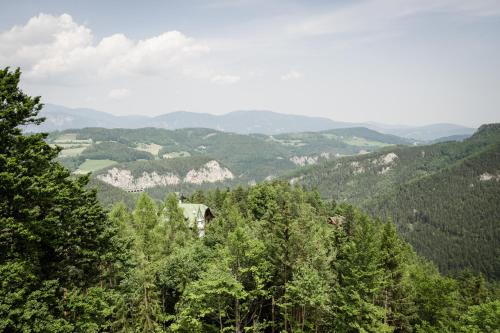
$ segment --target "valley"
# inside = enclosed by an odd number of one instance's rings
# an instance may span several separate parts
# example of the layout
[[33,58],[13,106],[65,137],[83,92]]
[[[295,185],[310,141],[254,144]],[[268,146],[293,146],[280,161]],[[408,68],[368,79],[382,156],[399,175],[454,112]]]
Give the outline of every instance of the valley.
[[500,0],[399,1],[387,0],[329,1],[282,0],[278,1],[216,0],[198,1],[95,1],[25,0],[0,3],[0,333],[500,333]]
[[272,135],[256,134],[246,135],[199,128],[171,130],[154,128],[128,129],[89,128],[50,133],[48,143],[62,147],[59,160],[76,174],[92,173],[91,186],[99,189],[98,196],[104,205],[111,206],[121,200],[132,206],[138,192],[144,191],[161,201],[168,193],[175,192],[188,195],[200,190],[223,188],[250,187],[262,181],[283,180],[319,192],[324,199],[353,204],[368,212],[371,216],[394,221],[403,237],[414,246],[418,253],[434,261],[444,273],[453,273],[468,267],[496,279],[500,277],[500,268],[498,264],[500,231],[495,221],[500,218],[500,207],[493,203],[500,202],[500,160],[498,147],[500,132],[498,125],[484,125],[471,138],[449,138],[464,141],[449,141],[428,145],[418,144],[411,140],[359,127]]
[[251,185],[264,180],[271,180],[301,167],[315,164],[342,156],[363,154],[377,150],[383,147],[412,144],[411,140],[380,133],[364,128],[337,129],[325,131],[269,135],[259,134],[245,135],[200,128],[190,129],[169,130],[153,128],[133,129],[116,129],[88,128],[79,130],[69,130],[51,133],[47,140],[51,145],[62,147],[58,160],[75,173],[91,172],[94,178],[123,190],[131,191],[155,188],[155,192],[162,196],[169,191],[190,191],[196,188],[209,188],[215,185],[222,186]]

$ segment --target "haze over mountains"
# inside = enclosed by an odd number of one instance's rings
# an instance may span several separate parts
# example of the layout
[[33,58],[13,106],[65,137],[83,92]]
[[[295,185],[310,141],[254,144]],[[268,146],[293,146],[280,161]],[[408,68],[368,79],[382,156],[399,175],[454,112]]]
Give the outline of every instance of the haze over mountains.
[[46,104],[41,114],[47,120],[40,126],[28,129],[34,131],[50,131],[91,127],[116,128],[134,128],[153,127],[170,129],[193,128],[209,128],[217,130],[242,134],[257,133],[269,135],[283,133],[318,131],[340,128],[359,127],[365,127],[387,134],[391,134],[419,141],[431,141],[446,137],[456,137],[465,138],[473,133],[475,129],[453,124],[433,124],[425,126],[406,126],[390,125],[371,122],[361,123],[338,122],[328,118],[283,114],[270,111],[236,111],[221,115],[180,111],[169,113],[154,117],[142,116],[117,116],[104,112],[83,108],[68,108],[60,105]]

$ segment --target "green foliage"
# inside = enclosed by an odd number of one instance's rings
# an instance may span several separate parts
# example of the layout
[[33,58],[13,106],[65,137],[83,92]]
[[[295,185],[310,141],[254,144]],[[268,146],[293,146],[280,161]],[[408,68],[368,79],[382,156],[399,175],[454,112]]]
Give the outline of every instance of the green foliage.
[[71,317],[68,300],[69,294],[83,290],[90,290],[99,284],[105,285],[104,278],[110,265],[109,259],[115,256],[118,243],[114,238],[114,227],[97,201],[95,192],[84,189],[89,178],[71,178],[69,172],[54,160],[60,149],[52,148],[45,142],[46,134],[23,135],[21,127],[31,124],[38,124],[43,120],[36,117],[42,106],[38,97],[29,97],[18,89],[20,70],[12,71],[8,69],[0,70],[0,257],[0,278],[2,282],[0,292],[0,327],[2,331],[51,332],[61,332],[85,330],[80,322],[80,318],[87,316],[87,322],[93,322],[95,327],[105,327],[110,318],[102,308],[91,306],[81,308],[78,316]]
[[125,204],[128,209],[133,209],[133,208],[138,197],[138,193],[130,193],[122,190],[106,183],[98,179],[94,178],[90,178],[90,180],[86,187],[97,191],[97,197],[100,203],[106,208],[110,209],[116,204],[122,202]]
[[130,148],[126,145],[122,143],[116,142],[101,142],[88,147],[81,153],[80,158],[91,159],[95,159],[99,160],[106,159],[113,160],[119,162],[128,162],[137,160],[142,159],[148,160],[153,158],[152,154],[147,152],[134,149]]
[[500,199],[500,188],[494,177],[488,180],[488,175],[498,175],[500,159],[500,128],[498,124],[482,126],[474,136],[462,142],[448,142],[428,146],[406,147],[393,147],[373,154],[344,158],[310,167],[291,175],[298,183],[319,190],[323,197],[349,202],[358,205],[371,215],[393,220],[403,238],[411,244],[418,253],[435,262],[441,271],[447,273],[455,273],[467,267],[482,273],[489,278],[496,279],[500,276],[499,248],[497,242],[500,236],[500,207],[497,203]]
[[414,318],[416,310],[413,301],[409,295],[412,286],[407,284],[408,280],[405,271],[407,271],[406,262],[408,259],[408,250],[404,245],[397,235],[395,226],[389,222],[384,225],[381,237],[380,252],[380,258],[383,271],[383,278],[381,294],[379,304],[384,307],[386,313],[384,322],[391,326],[398,332],[410,332],[411,328],[410,321]]
[[293,273],[294,279],[287,283],[280,307],[284,309],[290,308],[295,309],[295,314],[289,318],[290,324],[294,331],[304,332],[305,331],[314,331],[316,327],[326,326],[327,322],[325,318],[329,313],[330,300],[329,295],[331,292],[330,287],[327,282],[314,267],[308,265],[304,263],[297,266]]
[[[182,179],[188,170],[201,166],[200,161],[215,160],[231,170],[237,177],[232,180],[226,180],[223,185],[245,185],[271,177],[275,177],[301,167],[293,163],[290,159],[299,156],[306,156],[316,160],[324,160],[340,155],[353,155],[363,151],[374,151],[384,146],[396,144],[409,144],[408,140],[362,128],[337,129],[321,132],[281,134],[277,136],[255,135],[242,135],[201,128],[170,130],[154,128],[125,129],[85,128],[51,133],[48,139],[50,143],[59,145],[63,147],[59,160],[68,168],[75,171],[86,159],[95,160],[112,160],[120,163],[117,167],[129,170],[136,176],[146,172],[172,172]],[[152,189],[149,193],[157,199],[163,199],[168,191],[193,192],[199,188],[208,189],[214,188],[212,183],[202,184],[183,184],[182,187],[174,185]],[[141,150],[146,144],[160,149],[158,154],[154,151],[155,155]]]
[[111,160],[107,159],[101,160],[96,160],[86,159],[83,163],[79,165],[77,170],[75,170],[75,173],[82,174],[90,173],[113,165],[117,163],[116,161]]
[[164,319],[161,311],[160,294],[155,282],[160,259],[160,250],[162,246],[162,236],[158,231],[158,218],[156,206],[154,202],[148,195],[143,193],[138,199],[137,203],[132,215],[133,217],[132,222],[134,233],[134,242],[133,255],[134,265],[129,275],[129,278],[125,281],[129,295],[130,309],[132,320],[130,324],[138,331],[151,332],[160,332],[162,323]]
[[459,293],[457,286],[456,281],[450,278],[440,276],[437,272],[435,268],[429,265],[416,265],[410,269],[410,279],[414,284],[414,302],[417,312],[416,326],[421,330],[440,331],[454,331],[456,328],[456,320],[458,319]]
[[174,194],[158,205],[147,193],[140,194],[132,212],[124,202],[117,203],[107,215],[98,203],[95,191],[86,190],[88,177],[72,178],[67,170],[55,161],[58,150],[47,145],[44,134],[24,135],[18,127],[39,122],[35,116],[41,107],[39,99],[27,96],[18,89],[20,71],[0,70],[0,327],[0,332],[366,332],[495,332],[500,331],[498,287],[487,283],[483,277],[464,272],[456,279],[441,276],[433,265],[420,259],[397,234],[394,224],[375,221],[348,204],[322,201],[317,193],[282,182],[263,183],[248,189],[238,188],[232,191],[197,192],[191,198],[211,206],[217,217],[208,224],[204,238],[190,228]]
[[471,306],[465,314],[460,318],[461,323],[461,331],[464,332],[474,333],[485,332],[500,332],[500,300],[496,300],[490,302]]
[[344,224],[344,228],[338,230],[334,238],[338,248],[335,260],[333,264],[337,273],[336,278],[333,282],[334,289],[333,306],[333,326],[342,331],[349,331],[358,330],[366,332],[390,331],[384,319],[384,309],[373,301],[382,293],[383,277],[383,272],[378,251],[380,239],[375,225],[362,216],[347,210],[352,216],[345,221],[351,223],[350,230],[345,228],[348,224]]

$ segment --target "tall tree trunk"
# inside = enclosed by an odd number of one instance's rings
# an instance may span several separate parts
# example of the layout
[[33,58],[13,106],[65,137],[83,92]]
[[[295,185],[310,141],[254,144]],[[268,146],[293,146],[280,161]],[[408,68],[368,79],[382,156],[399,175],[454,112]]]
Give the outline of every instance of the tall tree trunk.
[[386,325],[388,321],[387,317],[388,313],[388,293],[386,288],[385,292],[384,309],[385,310],[384,313],[384,322]]
[[111,263],[109,263],[109,282],[110,288],[113,288],[113,275],[114,277],[113,267]]
[[241,328],[240,309],[240,303],[238,298],[236,298],[235,305],[235,332],[237,333],[241,333]]
[[[240,308],[240,302],[238,298],[239,297],[236,297],[235,304],[235,332],[237,333],[241,333],[241,327]],[[236,277],[237,281],[240,281],[240,259],[238,255],[237,262],[236,273]]]
[[272,333],[275,333],[275,303],[274,294],[272,297]]
[[149,312],[149,307],[148,290],[145,283],[144,285],[144,300],[146,316],[146,327],[149,328],[150,328],[151,322],[151,320]]
[[220,300],[218,297],[218,305],[219,319],[220,331],[221,333],[223,332],[223,328],[222,315],[220,305]]
[[302,333],[304,331],[305,319],[305,305],[303,305],[302,308],[302,326],[301,324],[302,328],[301,326]]

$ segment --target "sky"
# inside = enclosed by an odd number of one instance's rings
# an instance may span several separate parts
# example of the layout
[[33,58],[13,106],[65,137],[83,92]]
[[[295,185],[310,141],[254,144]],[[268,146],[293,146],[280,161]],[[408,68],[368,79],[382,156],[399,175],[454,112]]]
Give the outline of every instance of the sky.
[[476,127],[487,122],[500,122],[500,0],[365,0],[343,1],[246,0],[166,1],[89,0],[83,1],[49,0],[0,0],[0,66],[22,67],[22,89],[29,94],[42,96],[43,102],[73,107],[85,107],[120,115],[157,115],[180,110],[221,114],[236,110],[269,110],[282,113],[327,117],[339,121],[418,125],[447,122]]

